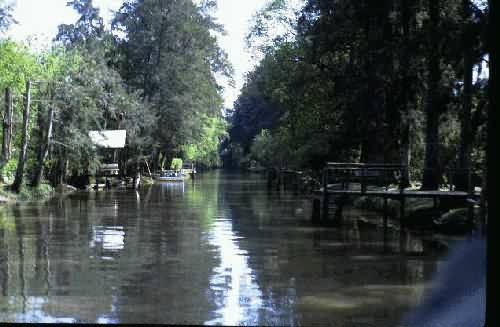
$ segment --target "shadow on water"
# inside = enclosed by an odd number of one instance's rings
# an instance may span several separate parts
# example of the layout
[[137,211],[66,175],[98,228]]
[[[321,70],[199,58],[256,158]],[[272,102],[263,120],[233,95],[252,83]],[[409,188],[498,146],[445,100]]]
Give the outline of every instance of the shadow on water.
[[432,239],[367,224],[361,217],[370,213],[346,210],[346,225],[334,229],[310,225],[310,201],[292,193],[268,192],[265,180],[257,174],[248,175],[216,172],[199,175],[196,180],[180,184],[165,183],[135,190],[113,190],[105,192],[76,193],[62,199],[56,199],[45,205],[27,205],[7,207],[0,210],[0,322],[72,322],[123,323],[294,325],[395,326],[402,314],[419,303],[445,252],[435,247]]

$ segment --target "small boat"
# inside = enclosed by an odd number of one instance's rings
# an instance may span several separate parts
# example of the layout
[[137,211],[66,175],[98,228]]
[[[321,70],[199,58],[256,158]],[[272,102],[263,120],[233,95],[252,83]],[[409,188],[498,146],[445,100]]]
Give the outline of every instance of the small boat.
[[186,179],[186,175],[185,174],[181,172],[166,171],[162,173],[154,175],[154,179],[158,181],[165,182],[182,182]]
[[184,182],[185,178],[185,176],[172,177],[168,176],[161,176],[156,178],[157,181],[168,182]]

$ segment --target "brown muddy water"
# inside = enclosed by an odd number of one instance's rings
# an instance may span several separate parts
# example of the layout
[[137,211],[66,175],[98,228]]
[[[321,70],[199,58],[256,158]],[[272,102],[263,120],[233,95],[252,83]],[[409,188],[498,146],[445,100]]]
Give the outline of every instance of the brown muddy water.
[[226,325],[273,325],[396,326],[402,316],[421,301],[434,274],[444,262],[445,250],[435,246],[432,239],[392,230],[384,232],[378,227],[363,223],[359,218],[366,214],[358,211],[346,211],[346,225],[340,228],[311,226],[310,200],[290,193],[267,192],[265,180],[259,175],[215,172],[200,175],[193,183],[156,185],[138,190],[113,190],[108,192],[80,193],[44,204],[21,205],[4,208],[0,211],[0,322],[160,323],[165,324]]

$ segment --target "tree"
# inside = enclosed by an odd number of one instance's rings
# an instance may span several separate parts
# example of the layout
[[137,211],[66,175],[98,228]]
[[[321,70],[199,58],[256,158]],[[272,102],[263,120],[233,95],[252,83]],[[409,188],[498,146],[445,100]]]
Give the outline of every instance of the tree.
[[181,152],[183,145],[193,143],[203,133],[202,122],[205,116],[213,117],[218,116],[222,108],[221,88],[217,84],[214,74],[230,75],[231,71],[226,55],[217,45],[215,37],[211,35],[211,31],[220,32],[221,28],[209,14],[211,3],[206,1],[197,7],[191,0],[167,1],[128,1],[124,3],[115,18],[113,25],[114,30],[124,33],[125,37],[119,41],[118,49],[122,56],[117,64],[123,77],[128,85],[141,93],[142,98],[151,105],[158,120],[153,132],[154,137],[158,143],[153,156],[154,167],[160,167],[161,157],[169,161]]
[[12,188],[15,192],[19,193],[23,182],[24,172],[25,163],[27,159],[27,154],[29,138],[29,132],[28,128],[30,112],[31,100],[31,81],[26,82],[26,91],[24,95],[23,125],[22,130],[22,139],[21,150],[19,153],[19,158],[17,166],[15,178]]
[[90,43],[102,40],[105,34],[105,32],[103,20],[99,13],[99,9],[93,6],[92,0],[74,0],[68,1],[67,5],[74,8],[80,16],[78,20],[75,24],[62,24],[58,26],[58,33],[54,40],[60,42],[68,47],[89,45]]
[[439,120],[442,109],[441,96],[440,92],[441,86],[440,52],[439,54],[440,42],[439,37],[440,33],[439,29],[440,19],[440,1],[429,0],[429,23],[428,37],[429,41],[428,52],[428,71],[426,108],[425,110],[426,120],[425,143],[425,155],[424,172],[422,186],[423,189],[437,189],[439,184]]
[[[470,6],[472,17],[464,27],[463,1],[442,2],[405,0],[386,0],[375,4],[370,1],[338,1],[308,0],[300,11],[296,22],[288,21],[294,31],[281,38],[258,38],[267,27],[282,23],[279,15],[288,4],[283,1],[269,1],[267,7],[258,14],[250,38],[257,37],[257,44],[262,51],[262,59],[253,72],[248,75],[247,84],[253,87],[251,99],[245,87],[235,106],[230,132],[231,140],[227,147],[236,151],[250,149],[262,127],[269,130],[268,141],[277,142],[287,151],[288,165],[321,168],[325,161],[374,161],[399,162],[411,169],[413,182],[423,176],[424,188],[436,188],[441,180],[444,167],[453,165],[457,155],[457,146],[460,141],[460,120],[463,126],[462,143],[473,144],[473,167],[480,167],[483,116],[480,109],[484,106],[484,81],[479,79],[470,87],[470,67],[478,64],[485,53],[480,41],[483,10],[475,3]],[[465,80],[472,113],[462,115],[466,102],[462,101]],[[464,74],[463,51],[466,47],[471,53],[467,63],[468,74]],[[269,125],[261,126],[263,112],[270,117],[274,114],[279,119],[266,121]],[[409,184],[410,176],[407,172],[403,177],[405,185]],[[465,120],[469,115],[471,126],[467,127]],[[258,110],[261,102],[268,105]],[[474,144],[474,135],[479,138]]]
[[5,0],[1,0],[0,3],[0,33],[4,32],[12,23],[16,23],[11,14],[12,10],[12,6],[10,5],[5,4]]
[[[498,93],[500,71],[498,46],[496,46],[497,39],[498,21],[500,17],[500,7],[497,1],[488,0],[489,10],[487,32],[487,47],[489,54],[489,66],[490,70],[489,87],[489,102],[487,132],[488,136],[487,143],[487,191],[488,211],[487,256],[491,263],[491,258],[494,258],[495,247],[493,243],[495,233],[497,229],[497,224],[496,218],[499,212],[497,200],[492,191],[493,185],[497,185],[499,179],[497,169],[499,161],[496,156],[497,142],[494,130],[498,126],[499,120],[498,112],[499,108]],[[486,303],[486,326],[494,326],[497,322],[494,318],[495,309],[493,297],[487,294]],[[487,271],[487,278],[488,286],[491,290],[495,285],[496,281],[495,276],[498,276],[498,271],[492,264]],[[486,293],[491,294],[491,292]]]

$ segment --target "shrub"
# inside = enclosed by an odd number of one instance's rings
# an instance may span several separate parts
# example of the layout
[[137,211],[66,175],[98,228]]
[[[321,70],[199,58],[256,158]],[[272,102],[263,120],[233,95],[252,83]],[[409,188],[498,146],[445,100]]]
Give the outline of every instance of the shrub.
[[183,163],[182,159],[178,158],[173,158],[172,160],[170,169],[177,171],[181,170],[183,165]]

